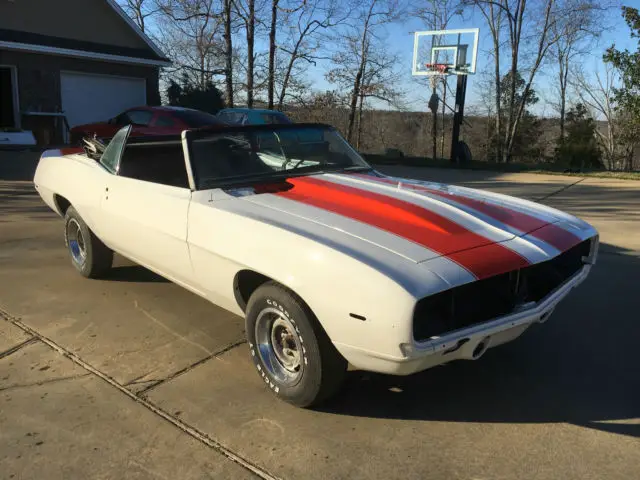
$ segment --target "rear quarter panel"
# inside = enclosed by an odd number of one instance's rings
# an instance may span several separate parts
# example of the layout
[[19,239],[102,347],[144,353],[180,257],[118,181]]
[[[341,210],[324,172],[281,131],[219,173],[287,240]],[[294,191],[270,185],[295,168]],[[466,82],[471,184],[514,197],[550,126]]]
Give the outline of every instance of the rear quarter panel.
[[56,152],[45,151],[38,164],[34,177],[34,185],[45,203],[57,213],[63,215],[53,196],[58,195],[68,200],[87,224],[96,234],[100,235],[99,221],[98,221],[101,198],[106,185],[105,180],[109,174],[96,162],[82,155],[60,155]]

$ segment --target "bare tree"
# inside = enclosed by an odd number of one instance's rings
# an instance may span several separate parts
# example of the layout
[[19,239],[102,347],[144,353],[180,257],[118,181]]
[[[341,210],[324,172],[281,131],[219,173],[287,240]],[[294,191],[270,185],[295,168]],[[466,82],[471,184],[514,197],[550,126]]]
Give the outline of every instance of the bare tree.
[[619,73],[609,64],[605,64],[603,74],[596,69],[591,79],[583,71],[578,71],[571,81],[571,86],[582,103],[590,109],[593,117],[598,120],[603,120],[606,124],[606,129],[597,128],[596,132],[599,143],[604,153],[603,157],[605,168],[614,170],[620,167],[620,160],[624,158],[626,151],[619,139],[618,117],[612,100],[615,88],[620,85]]
[[[585,1],[567,0],[464,0],[468,4],[472,4],[480,8],[489,26],[494,42],[494,56],[496,75],[496,107],[498,111],[496,123],[497,134],[502,136],[502,140],[498,142],[502,160],[506,162],[510,161],[515,139],[526,106],[522,99],[526,99],[537,74],[551,48],[555,46],[562,34],[562,30],[557,28],[557,24],[576,14],[576,9],[581,9]],[[511,81],[507,86],[508,92],[501,92],[499,85],[501,77],[500,66],[502,61],[500,53],[503,37],[510,51],[509,69],[507,73],[511,79],[520,75],[526,80],[522,95],[516,95],[516,83]],[[505,105],[501,105],[500,99],[504,97],[507,101]],[[504,117],[505,123],[503,127],[500,117]]]
[[[490,161],[495,161],[495,151],[492,150],[492,139],[494,135],[496,111],[495,96],[495,82],[493,77],[494,71],[485,71],[478,74],[474,80],[474,84],[480,93],[479,97],[480,101],[478,104],[469,106],[465,112],[465,116],[475,116],[487,120],[479,122],[484,129],[482,134],[477,134],[478,141],[477,145],[482,147],[484,154],[484,158]],[[477,154],[474,150],[474,156]]]
[[[538,21],[532,20],[533,26],[532,39],[535,45],[535,49],[533,53],[533,61],[527,68],[529,73],[520,102],[516,102],[516,81],[509,82],[509,87],[507,109],[507,122],[505,126],[503,160],[508,163],[511,159],[511,154],[519,125],[526,106],[525,100],[530,92],[536,74],[549,50],[556,42],[558,37],[552,34],[552,25],[557,19],[554,13],[555,0],[541,0],[540,9],[532,13],[540,19]],[[511,49],[511,64],[510,72],[511,78],[516,78],[519,72],[519,63],[525,23],[528,19],[524,15],[527,5],[527,0],[516,0],[512,9],[510,4],[505,0],[503,10],[506,17],[509,35],[509,41]]]
[[364,78],[372,50],[376,43],[380,44],[381,38],[378,31],[382,25],[390,23],[396,19],[399,12],[397,0],[369,0],[360,4],[358,9],[353,16],[353,24],[341,34],[341,49],[333,55],[334,68],[327,73],[328,81],[337,82],[344,85],[346,79],[352,79],[347,127],[347,140],[351,142],[353,135],[357,109]]
[[276,53],[276,46],[277,24],[279,0],[272,0],[271,11],[271,20],[269,36],[269,55],[268,78],[268,108],[273,110],[274,102],[275,67]]
[[[291,8],[280,8],[280,0],[271,0],[271,21],[269,31],[269,49],[268,72],[268,84],[267,88],[268,92],[268,108],[273,109],[274,103],[276,70],[277,32],[279,13],[282,9],[283,13],[288,14],[293,13],[303,8],[307,5],[307,0],[298,0],[298,5]],[[314,5],[320,2],[313,2]]]
[[559,114],[560,130],[559,138],[564,139],[565,122],[569,76],[573,66],[580,57],[584,57],[593,45],[595,40],[602,31],[603,25],[601,12],[607,8],[600,0],[564,0],[563,8],[567,8],[572,12],[571,16],[562,14],[552,25],[552,31],[557,40],[550,52],[558,68],[557,75],[558,102],[555,106]]
[[255,0],[246,0],[246,4],[239,0],[232,2],[236,8],[236,12],[238,16],[244,24],[246,33],[247,65],[246,81],[247,99],[247,106],[252,109],[254,101],[254,70],[256,57],[254,52],[255,46],[256,9]]
[[124,11],[130,16],[143,32],[145,32],[146,26],[146,19],[156,14],[160,10],[154,0],[122,0],[121,5]]
[[[501,86],[501,57],[502,35],[504,11],[501,4],[496,2],[480,0],[466,0],[465,4],[476,6],[479,10],[484,18],[489,28],[492,42],[492,46],[491,55],[494,61],[493,78],[493,87],[495,111],[495,133],[499,138],[502,131]],[[497,141],[496,146],[495,159],[499,161],[502,157],[502,141]]]
[[234,94],[233,71],[233,49],[232,26],[232,8],[233,0],[223,0],[224,43],[225,45],[224,51],[225,65],[225,94],[227,106],[232,108],[234,105]]
[[158,39],[161,45],[173,62],[173,67],[167,70],[170,75],[180,72],[188,78],[191,83],[205,89],[210,83],[214,82],[214,76],[226,74],[227,70],[221,67],[224,63],[225,48],[221,38],[222,24],[221,12],[216,9],[218,3],[214,0],[157,0],[162,15],[158,16],[159,28],[162,32]]
[[357,126],[356,147],[360,148],[363,125],[363,111],[366,104],[367,100],[371,98],[379,100],[391,105],[399,106],[399,100],[402,94],[395,86],[399,83],[400,77],[395,68],[399,61],[399,56],[388,52],[385,48],[380,47],[371,49],[368,54],[368,60],[364,70],[359,95],[358,117]]
[[[286,11],[287,16],[286,20],[289,25],[289,35],[280,45],[279,50],[289,55],[283,66],[281,77],[280,91],[278,97],[278,110],[282,109],[296,67],[301,60],[306,64],[315,66],[319,60],[328,59],[323,53],[324,49],[322,44],[328,40],[324,32],[339,25],[348,18],[349,10],[343,10],[339,8],[337,0],[306,2],[299,8]],[[297,77],[304,74],[299,68]]]

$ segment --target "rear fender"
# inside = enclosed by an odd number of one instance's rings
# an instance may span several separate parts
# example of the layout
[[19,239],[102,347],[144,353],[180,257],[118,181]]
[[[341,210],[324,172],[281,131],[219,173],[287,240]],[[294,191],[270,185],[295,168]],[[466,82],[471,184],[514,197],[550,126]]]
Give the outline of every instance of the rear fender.
[[34,185],[45,204],[61,216],[61,210],[55,201],[55,195],[61,196],[68,200],[91,229],[99,235],[98,218],[101,200],[109,173],[96,162],[83,155],[76,153],[79,149],[59,149],[43,151],[34,176]]

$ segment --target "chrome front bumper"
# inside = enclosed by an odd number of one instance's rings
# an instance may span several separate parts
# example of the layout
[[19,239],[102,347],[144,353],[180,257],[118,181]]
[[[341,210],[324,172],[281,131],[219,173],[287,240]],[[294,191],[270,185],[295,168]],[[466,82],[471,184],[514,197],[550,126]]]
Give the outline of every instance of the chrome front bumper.
[[480,358],[487,349],[512,341],[519,336],[533,323],[543,323],[547,321],[557,304],[587,278],[592,265],[587,264],[577,273],[536,305],[521,311],[470,327],[450,332],[445,335],[422,342],[404,343],[399,345],[404,357],[392,357],[358,349],[348,348],[348,360],[357,367],[372,371],[398,375],[407,375],[459,359],[474,360]]
[[585,265],[579,272],[543,300],[530,308],[487,322],[459,330],[450,332],[445,335],[422,342],[414,342],[411,346],[405,345],[401,347],[406,357],[400,370],[399,374],[411,373],[454,360],[459,359],[476,360],[488,349],[513,340],[519,336],[533,323],[543,323],[547,321],[557,304],[588,277],[591,265]]

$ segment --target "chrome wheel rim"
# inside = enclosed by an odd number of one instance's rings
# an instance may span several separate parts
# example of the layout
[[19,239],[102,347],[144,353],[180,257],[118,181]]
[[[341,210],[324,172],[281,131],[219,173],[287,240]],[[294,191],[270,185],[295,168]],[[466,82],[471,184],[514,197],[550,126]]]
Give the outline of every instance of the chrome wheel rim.
[[79,265],[83,265],[86,259],[86,245],[81,228],[77,220],[72,218],[68,221],[66,229],[67,241],[68,247],[73,261]]
[[263,309],[258,315],[255,325],[255,335],[259,354],[263,364],[273,377],[284,384],[293,384],[301,377],[303,369],[303,349],[301,340],[293,323],[280,311],[271,307]]

